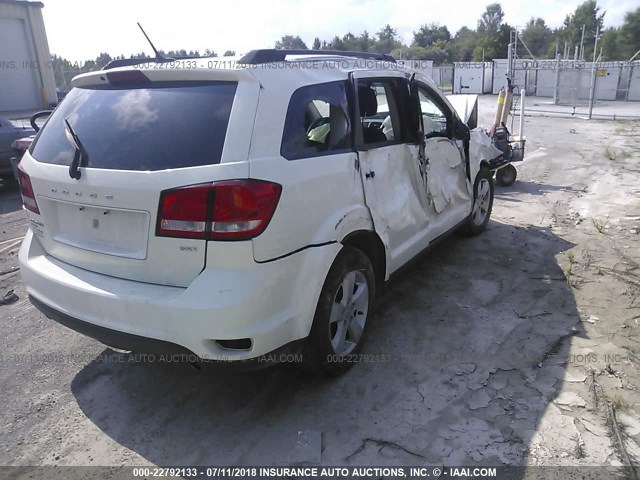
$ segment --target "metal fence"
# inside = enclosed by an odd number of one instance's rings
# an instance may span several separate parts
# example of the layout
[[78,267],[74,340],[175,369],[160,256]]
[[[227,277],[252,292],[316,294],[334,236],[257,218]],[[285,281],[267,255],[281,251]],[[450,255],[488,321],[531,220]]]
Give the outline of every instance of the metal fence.
[[[582,100],[588,100],[593,90],[595,100],[618,100],[631,101],[640,100],[640,61],[632,62],[589,62],[569,60],[543,60],[537,61],[519,60],[514,63],[514,67],[511,77],[513,82],[518,89],[525,88],[528,95],[555,98],[555,104],[575,104]],[[461,78],[466,92],[456,90],[456,93],[497,93],[502,86],[507,75],[506,60],[495,60],[491,62],[459,62],[452,66],[433,67],[433,80],[445,90],[452,90],[451,85],[454,78]],[[490,82],[486,81],[489,76]]]
[[[640,101],[640,61],[630,62],[590,62],[558,59],[552,60],[518,60],[513,61],[513,69],[510,76],[516,93],[524,89],[528,97],[536,97],[529,104],[528,111],[544,111],[546,107],[553,106],[554,113],[560,110],[573,115],[599,116],[597,112],[593,113],[593,106],[605,107],[607,117],[620,118],[640,118],[640,104],[636,105],[634,101]],[[488,63],[474,62],[459,62],[452,66],[433,67],[433,80],[446,93],[496,94],[506,83],[508,67],[507,60],[498,59]],[[626,108],[620,103],[629,102]]]
[[453,93],[454,77],[454,66],[445,66],[433,67],[432,72],[432,78],[437,85],[443,92],[448,93]]

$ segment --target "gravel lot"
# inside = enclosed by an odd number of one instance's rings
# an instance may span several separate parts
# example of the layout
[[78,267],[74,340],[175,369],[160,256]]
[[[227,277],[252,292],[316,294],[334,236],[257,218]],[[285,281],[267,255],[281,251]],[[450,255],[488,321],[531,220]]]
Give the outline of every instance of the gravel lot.
[[[205,367],[201,372],[185,364],[153,363],[108,348],[44,318],[29,302],[17,270],[18,241],[27,227],[15,184],[0,185],[0,295],[13,288],[20,300],[0,308],[0,465],[283,465],[317,464],[330,465],[612,465],[622,478],[632,478],[640,460],[640,322],[640,122],[587,121],[573,118],[526,117],[527,156],[512,187],[497,187],[493,218],[485,234],[471,239],[454,236],[397,276],[379,300],[364,349],[372,361],[359,364],[341,378],[329,380],[310,378],[287,365],[244,374]],[[481,121],[491,119],[495,97],[481,98]]]

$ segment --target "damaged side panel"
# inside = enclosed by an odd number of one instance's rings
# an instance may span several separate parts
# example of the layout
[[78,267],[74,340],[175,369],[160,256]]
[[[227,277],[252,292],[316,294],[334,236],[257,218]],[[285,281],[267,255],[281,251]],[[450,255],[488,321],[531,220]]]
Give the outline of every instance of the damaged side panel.
[[484,161],[488,165],[490,161],[498,157],[504,153],[502,151],[495,147],[491,139],[484,129],[480,128],[476,128],[470,131],[470,144],[469,148],[471,177],[474,180]]
[[470,204],[472,193],[471,185],[466,179],[464,162],[457,146],[451,140],[444,138],[427,139],[425,152],[428,152],[430,161],[428,167],[426,178],[426,185],[429,198],[436,213],[440,214],[449,209],[454,209],[460,205]]

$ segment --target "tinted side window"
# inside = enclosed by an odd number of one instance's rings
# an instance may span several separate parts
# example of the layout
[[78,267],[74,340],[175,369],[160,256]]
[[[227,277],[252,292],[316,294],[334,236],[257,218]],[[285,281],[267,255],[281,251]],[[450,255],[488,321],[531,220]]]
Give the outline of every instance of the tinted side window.
[[352,149],[352,132],[349,112],[348,87],[348,82],[332,82],[299,88],[292,94],[286,117],[281,146],[281,155],[289,160],[337,153]]

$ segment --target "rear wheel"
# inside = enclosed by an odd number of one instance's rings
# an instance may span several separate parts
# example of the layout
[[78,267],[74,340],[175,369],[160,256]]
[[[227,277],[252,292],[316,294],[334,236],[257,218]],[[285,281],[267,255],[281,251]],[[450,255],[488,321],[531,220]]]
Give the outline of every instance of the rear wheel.
[[360,250],[345,246],[338,255],[327,276],[317,306],[312,327],[304,351],[304,368],[314,373],[329,375],[338,375],[345,372],[352,364],[354,355],[360,351],[367,322],[372,310],[375,293],[375,278],[371,260]]
[[488,169],[482,168],[477,176],[474,185],[474,204],[472,212],[462,232],[469,236],[477,235],[486,229],[491,214],[494,196],[494,191],[493,174]]

